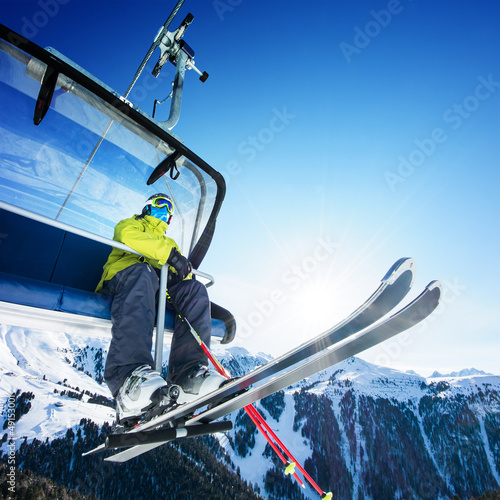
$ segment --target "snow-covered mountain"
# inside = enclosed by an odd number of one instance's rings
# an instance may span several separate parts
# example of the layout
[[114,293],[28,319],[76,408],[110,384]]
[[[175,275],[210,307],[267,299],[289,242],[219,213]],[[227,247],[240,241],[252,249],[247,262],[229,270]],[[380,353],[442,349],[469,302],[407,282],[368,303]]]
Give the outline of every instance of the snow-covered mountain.
[[442,374],[436,371],[434,371],[430,378],[447,378],[462,377],[466,377],[478,375],[492,375],[491,373],[487,373],[481,370],[478,370],[474,368],[467,368],[456,372],[452,372],[448,374]]
[[[373,365],[356,358],[352,358],[271,397],[271,402],[261,402],[259,408],[273,428],[278,429],[281,438],[325,491],[331,490],[336,498],[364,499],[369,498],[450,498],[456,494],[463,498],[478,495],[487,490],[497,490],[500,486],[500,377],[481,373],[473,369],[461,372],[455,376],[428,378]],[[252,471],[245,477],[254,482],[264,475],[268,493],[284,499],[282,485],[273,485],[270,470],[277,461],[266,445],[264,438],[256,432],[250,435],[241,412],[235,419],[235,426],[226,445],[232,460],[243,470]],[[246,447],[237,442],[238,433],[245,434]],[[309,498],[318,498],[312,489],[307,489],[306,494]]]
[[[102,380],[103,357],[107,349],[109,339],[88,338],[44,331],[26,330],[22,328],[0,325],[0,398],[4,405],[13,393],[31,393],[35,396],[30,401],[30,410],[17,421],[15,427],[16,439],[23,438],[45,440],[65,435],[68,429],[77,426],[83,416],[101,425],[106,421],[112,422],[114,418],[114,410],[111,406],[111,395],[106,385],[98,382]],[[109,406],[101,404],[107,401]]]
[[[500,377],[472,370],[424,378],[413,372],[404,373],[352,358],[259,402],[258,407],[271,426],[319,485],[338,499],[449,498],[455,494],[463,498],[500,488]],[[109,340],[34,331],[0,325],[0,394],[3,402],[16,399],[18,406],[14,431],[19,451],[18,460],[35,467],[41,444],[29,451],[29,442],[55,442],[59,450],[64,442],[70,461],[83,468],[86,462],[76,458],[75,451],[93,446],[85,438],[99,439],[95,429],[81,423],[82,417],[101,425],[112,422],[114,415],[108,390],[102,380],[103,365]],[[232,431],[207,442],[226,469],[239,473],[250,486],[242,498],[254,498],[252,490],[267,498],[319,498],[309,486],[304,490],[289,476],[283,476],[283,465],[242,411],[230,416],[235,426]],[[252,355],[242,348],[230,348],[216,353],[233,375],[240,375],[270,360],[266,354]],[[151,485],[159,485],[158,457],[168,456],[164,453],[135,461],[137,467],[148,468]],[[106,488],[106,481],[116,481],[121,485],[117,466],[105,473],[96,493],[103,498],[113,498],[117,486]],[[72,487],[81,487],[77,471],[54,473],[52,477]],[[196,463],[198,477],[212,469],[199,458],[191,458],[191,469]],[[7,411],[3,408],[4,434],[2,449],[8,454]],[[218,470],[210,473],[209,485],[222,473]],[[181,457],[199,453],[182,449]],[[142,494],[132,489],[134,498],[142,498]],[[40,467],[39,473],[47,474],[49,469]],[[168,359],[167,347],[164,359]]]

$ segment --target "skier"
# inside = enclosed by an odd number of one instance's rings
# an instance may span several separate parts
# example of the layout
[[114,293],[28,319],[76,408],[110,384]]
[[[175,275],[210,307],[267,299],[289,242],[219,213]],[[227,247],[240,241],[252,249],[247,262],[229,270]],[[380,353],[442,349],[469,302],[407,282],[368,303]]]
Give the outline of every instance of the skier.
[[174,206],[170,197],[160,192],[148,198],[141,214],[120,221],[114,229],[114,240],[124,243],[144,256],[113,248],[104,267],[104,272],[95,292],[111,296],[112,337],[105,367],[104,378],[116,401],[117,421],[124,424],[135,421],[148,410],[168,398],[167,384],[177,384],[181,389],[178,403],[188,402],[217,389],[226,379],[215,371],[208,369],[208,359],[181,318],[176,315],[168,367],[167,381],[155,371],[151,352],[159,285],[160,267],[166,263],[169,267],[167,283],[169,299],[188,320],[206,345],[210,345],[211,326],[210,303],[205,286],[191,278],[192,265],[181,253],[175,241],[165,235],[174,214]]

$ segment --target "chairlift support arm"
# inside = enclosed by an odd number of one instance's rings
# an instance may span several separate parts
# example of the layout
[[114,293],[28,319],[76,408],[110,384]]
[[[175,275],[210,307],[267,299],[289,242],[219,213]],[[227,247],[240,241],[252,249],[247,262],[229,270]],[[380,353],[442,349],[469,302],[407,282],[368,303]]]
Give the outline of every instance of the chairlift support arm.
[[[158,33],[154,43],[160,48],[161,54],[152,72],[153,77],[157,77],[165,63],[169,61],[175,65],[176,69],[173,85],[173,89],[171,93],[172,100],[168,119],[161,123],[170,131],[179,121],[185,73],[186,69],[193,69],[200,77],[200,81],[205,82],[209,76],[207,72],[201,72],[196,66],[194,62],[194,51],[182,38],[188,26],[190,25],[194,18],[193,14],[188,14],[177,30],[170,32],[163,29]],[[164,101],[155,100],[154,109],[153,113],[155,113],[157,104]]]

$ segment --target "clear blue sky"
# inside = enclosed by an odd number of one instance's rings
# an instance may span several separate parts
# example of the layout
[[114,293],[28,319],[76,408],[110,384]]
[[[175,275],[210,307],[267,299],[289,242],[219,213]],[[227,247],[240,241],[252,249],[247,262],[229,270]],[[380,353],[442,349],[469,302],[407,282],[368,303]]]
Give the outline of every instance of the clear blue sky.
[[[211,75],[203,85],[194,72],[188,72],[180,123],[174,130],[191,149],[224,174],[229,187],[214,241],[202,268],[218,278],[211,296],[235,313],[242,328],[240,341],[250,349],[279,354],[345,316],[372,292],[388,267],[401,256],[411,256],[417,261],[416,291],[435,278],[445,284],[445,303],[434,319],[410,335],[368,352],[364,357],[369,361],[428,374],[434,370],[449,371],[471,366],[498,374],[500,348],[500,44],[500,4],[496,1],[395,0],[383,1],[186,0],[173,27],[190,11],[196,17],[184,39],[195,49],[197,66]],[[52,46],[123,94],[157,32],[173,8],[175,1],[1,0],[0,21],[42,46]],[[165,67],[159,80],[141,79],[130,99],[149,113],[155,98],[162,99],[169,93],[173,67]],[[167,119],[168,108],[159,110],[157,117]]]

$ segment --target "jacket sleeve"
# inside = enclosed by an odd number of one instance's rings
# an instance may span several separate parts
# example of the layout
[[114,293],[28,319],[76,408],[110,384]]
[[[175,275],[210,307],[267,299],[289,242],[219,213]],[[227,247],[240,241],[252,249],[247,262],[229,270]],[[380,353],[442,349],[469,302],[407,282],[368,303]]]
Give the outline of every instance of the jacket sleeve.
[[148,258],[158,261],[159,265],[164,265],[169,257],[173,247],[178,248],[174,240],[167,237],[157,238],[145,231],[143,225],[138,221],[134,219],[125,219],[117,224],[115,228],[114,237],[115,241],[121,242]]

